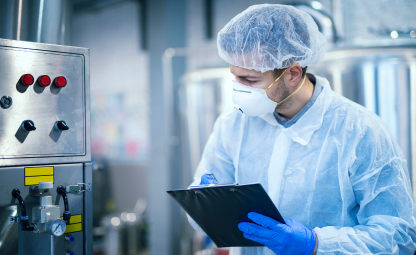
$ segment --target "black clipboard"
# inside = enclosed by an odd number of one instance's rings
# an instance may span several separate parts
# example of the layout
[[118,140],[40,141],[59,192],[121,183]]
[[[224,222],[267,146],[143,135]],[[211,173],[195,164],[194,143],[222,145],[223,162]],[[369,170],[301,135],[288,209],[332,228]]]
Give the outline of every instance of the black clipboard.
[[257,246],[264,246],[262,244],[246,239],[238,228],[239,222],[253,222],[246,216],[250,212],[256,212],[272,218],[280,222],[285,224],[284,220],[263,187],[258,183],[253,184],[242,185],[234,184],[230,185],[200,186],[191,189],[167,191],[189,215],[204,231],[213,241],[219,247],[234,247]]

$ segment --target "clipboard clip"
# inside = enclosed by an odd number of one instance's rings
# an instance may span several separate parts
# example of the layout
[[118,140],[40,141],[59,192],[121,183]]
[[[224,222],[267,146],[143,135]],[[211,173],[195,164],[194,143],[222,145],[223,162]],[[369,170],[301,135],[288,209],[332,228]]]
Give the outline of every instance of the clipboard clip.
[[236,183],[228,183],[224,184],[208,184],[198,185],[190,186],[189,189],[193,189],[208,188],[213,187],[230,186],[237,186],[240,184]]

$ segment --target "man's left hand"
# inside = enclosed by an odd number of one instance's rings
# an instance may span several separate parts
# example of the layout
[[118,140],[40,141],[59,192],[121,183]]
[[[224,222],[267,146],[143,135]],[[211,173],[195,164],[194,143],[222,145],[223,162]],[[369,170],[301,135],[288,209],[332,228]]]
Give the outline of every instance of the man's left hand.
[[286,224],[283,224],[273,219],[257,213],[250,212],[247,217],[257,224],[245,222],[239,224],[238,227],[243,233],[245,238],[265,245],[278,255],[283,254],[290,254],[311,255],[314,251],[316,243],[316,233],[311,229],[307,228],[302,224],[295,220],[286,220]]

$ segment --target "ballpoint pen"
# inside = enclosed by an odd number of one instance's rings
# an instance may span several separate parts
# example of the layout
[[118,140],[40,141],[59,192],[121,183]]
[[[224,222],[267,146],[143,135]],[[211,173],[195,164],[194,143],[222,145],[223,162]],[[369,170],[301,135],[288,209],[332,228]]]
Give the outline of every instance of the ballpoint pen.
[[218,181],[212,173],[210,173],[210,174],[217,183],[218,183]]

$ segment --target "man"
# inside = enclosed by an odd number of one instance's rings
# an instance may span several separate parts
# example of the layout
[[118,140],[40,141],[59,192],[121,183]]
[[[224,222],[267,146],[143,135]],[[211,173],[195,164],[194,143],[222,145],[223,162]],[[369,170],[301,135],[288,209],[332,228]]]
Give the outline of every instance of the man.
[[[212,135],[208,141],[195,176],[194,184],[214,182],[205,174],[213,173],[219,183],[261,183],[286,221],[286,225],[254,212],[247,215],[255,223],[241,223],[237,226],[247,238],[265,245],[267,247],[251,247],[233,248],[231,254],[411,254],[416,250],[415,212],[406,162],[399,147],[380,118],[366,109],[333,92],[327,80],[321,77],[305,74],[307,66],[317,63],[324,55],[326,41],[309,15],[291,6],[265,4],[252,6],[231,20],[218,34],[219,55],[230,64],[230,71],[235,75],[233,100],[237,109],[225,113],[218,118]],[[195,229],[199,229],[195,222],[190,220]]]

